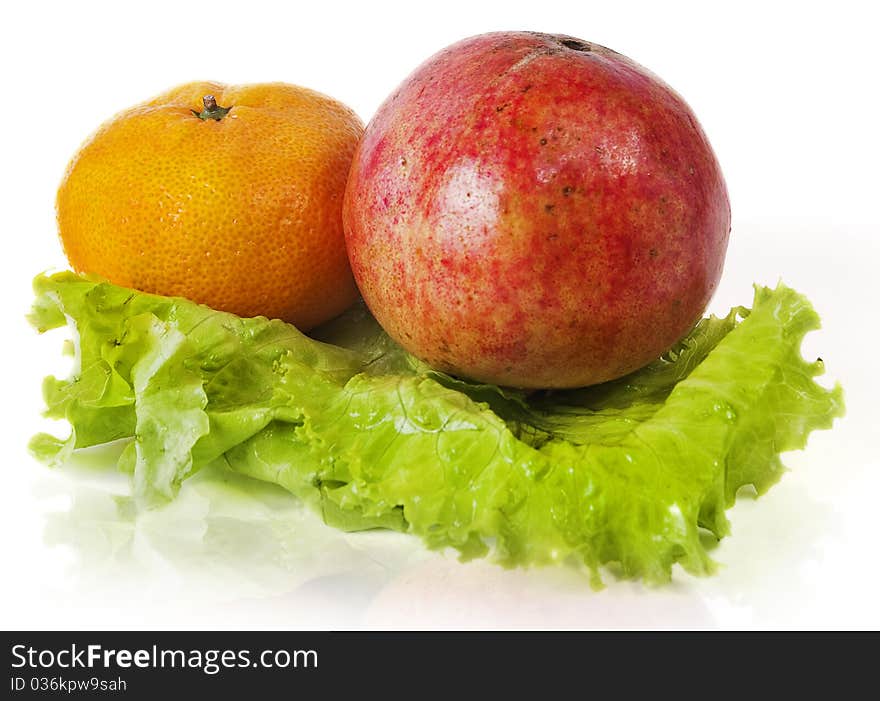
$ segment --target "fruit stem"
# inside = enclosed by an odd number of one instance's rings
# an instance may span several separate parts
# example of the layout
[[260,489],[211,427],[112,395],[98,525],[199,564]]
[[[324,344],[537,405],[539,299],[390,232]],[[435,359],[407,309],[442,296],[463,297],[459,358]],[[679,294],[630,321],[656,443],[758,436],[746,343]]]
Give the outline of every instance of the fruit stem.
[[233,107],[220,107],[217,103],[214,95],[205,95],[202,100],[204,109],[201,113],[191,109],[192,114],[204,121],[210,119],[220,121]]

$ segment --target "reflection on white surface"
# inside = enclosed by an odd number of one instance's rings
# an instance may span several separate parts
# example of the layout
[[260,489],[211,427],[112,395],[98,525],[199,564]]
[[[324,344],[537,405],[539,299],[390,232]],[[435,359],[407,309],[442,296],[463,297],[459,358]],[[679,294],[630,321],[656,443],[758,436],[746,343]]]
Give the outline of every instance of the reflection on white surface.
[[67,576],[76,597],[117,610],[125,618],[124,610],[143,606],[132,619],[148,621],[152,607],[161,616],[184,611],[184,619],[224,611],[213,627],[227,625],[229,614],[243,622],[257,616],[266,626],[327,625],[356,625],[359,613],[401,563],[421,549],[401,534],[380,532],[349,536],[328,527],[281,488],[208,468],[186,482],[175,500],[162,508],[137,512],[124,484],[110,469],[104,481],[96,468],[112,465],[107,455],[79,457],[78,464],[64,468],[70,479],[55,475],[45,478],[53,493],[63,488],[73,497],[68,506],[49,513],[44,537],[49,546],[63,546],[74,553],[74,563]]
[[56,595],[80,606],[95,627],[171,627],[358,628],[693,628],[766,626],[797,619],[798,612],[785,609],[809,601],[809,571],[820,558],[820,539],[835,531],[830,512],[788,477],[764,499],[743,498],[732,513],[734,535],[713,553],[723,564],[716,576],[699,580],[677,570],[672,585],[654,588],[605,576],[608,587],[596,593],[589,588],[585,573],[570,566],[509,571],[484,560],[462,564],[454,556],[426,551],[416,538],[383,531],[347,534],[329,528],[280,488],[208,469],[185,483],[177,500],[160,509],[138,513],[128,497],[125,479],[106,469],[113,459],[107,453],[78,457],[76,464],[43,476],[43,496],[73,495],[48,515],[45,532],[47,544],[67,548],[75,557]]

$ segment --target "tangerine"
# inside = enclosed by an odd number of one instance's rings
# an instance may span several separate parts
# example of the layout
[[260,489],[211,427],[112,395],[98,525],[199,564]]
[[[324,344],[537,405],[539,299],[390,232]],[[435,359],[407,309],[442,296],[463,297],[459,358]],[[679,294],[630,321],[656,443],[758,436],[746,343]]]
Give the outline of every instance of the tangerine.
[[59,188],[56,205],[59,235],[73,269],[103,277],[114,283],[152,293],[182,297],[240,315],[282,318],[306,330],[340,313],[356,299],[357,291],[347,259],[342,224],[342,201],[350,164],[364,125],[351,109],[330,97],[302,87],[279,83],[233,86],[194,81],[120,113],[101,126],[72,159]]

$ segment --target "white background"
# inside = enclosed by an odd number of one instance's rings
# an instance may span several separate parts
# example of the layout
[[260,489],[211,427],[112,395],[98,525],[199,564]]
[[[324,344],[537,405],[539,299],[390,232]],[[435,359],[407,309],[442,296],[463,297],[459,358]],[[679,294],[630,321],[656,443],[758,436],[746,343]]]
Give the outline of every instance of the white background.
[[[878,381],[878,129],[876,23],[862,2],[800,3],[612,2],[518,2],[363,3],[164,2],[17,4],[0,20],[0,96],[2,265],[2,392],[0,396],[0,538],[0,624],[3,628],[200,627],[482,627],[677,628],[880,627],[877,581],[880,575]],[[677,570],[672,585],[658,590],[612,580],[603,592],[593,593],[579,574],[566,570],[507,571],[487,563],[460,564],[451,556],[429,553],[404,535],[375,533],[346,536],[326,528],[273,491],[249,498],[220,493],[207,481],[186,489],[176,507],[135,519],[125,510],[124,481],[107,481],[86,468],[50,472],[29,458],[24,444],[47,423],[39,418],[41,376],[63,370],[57,335],[40,338],[24,322],[34,274],[65,265],[55,233],[53,196],[67,161],[85,137],[111,114],[180,82],[197,79],[237,82],[287,81],[315,88],[348,103],[366,120],[405,74],[435,51],[464,36],[503,28],[564,32],[614,48],[654,70],[687,98],[709,135],[727,178],[735,220],[724,278],[711,310],[751,301],[751,282],[774,284],[780,278],[809,296],[824,319],[824,329],[806,339],[805,356],[826,358],[829,381],[841,380],[847,392],[848,415],[831,431],[814,434],[806,451],[785,456],[791,472],[763,499],[741,501],[730,513],[734,533],[713,554],[724,565],[713,578],[695,579]]]

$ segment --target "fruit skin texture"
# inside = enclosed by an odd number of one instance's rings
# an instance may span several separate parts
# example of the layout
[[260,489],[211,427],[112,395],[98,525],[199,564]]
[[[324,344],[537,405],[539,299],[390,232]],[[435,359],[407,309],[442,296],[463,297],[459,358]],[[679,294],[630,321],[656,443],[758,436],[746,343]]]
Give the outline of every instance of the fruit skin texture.
[[345,235],[354,275],[365,301],[384,328],[409,351],[439,369],[480,381],[525,388],[564,388],[600,383],[629,373],[662,354],[696,324],[714,292],[722,270],[730,228],[730,206],[720,167],[702,130],[684,100],[649,71],[614,51],[567,36],[503,31],[466,39],[436,54],[410,75],[381,107],[369,125],[355,155],[344,202]]
[[[74,270],[103,276],[113,283],[153,293],[184,297],[238,315],[282,318],[305,330],[340,313],[358,297],[344,246],[341,211],[348,168],[364,126],[352,110],[331,98],[304,88],[280,83],[231,86],[198,81],[181,86],[119,114],[103,125],[81,148],[68,167],[57,196],[57,221],[64,250]],[[213,95],[220,107],[233,107],[221,120],[197,118],[205,95]]]

